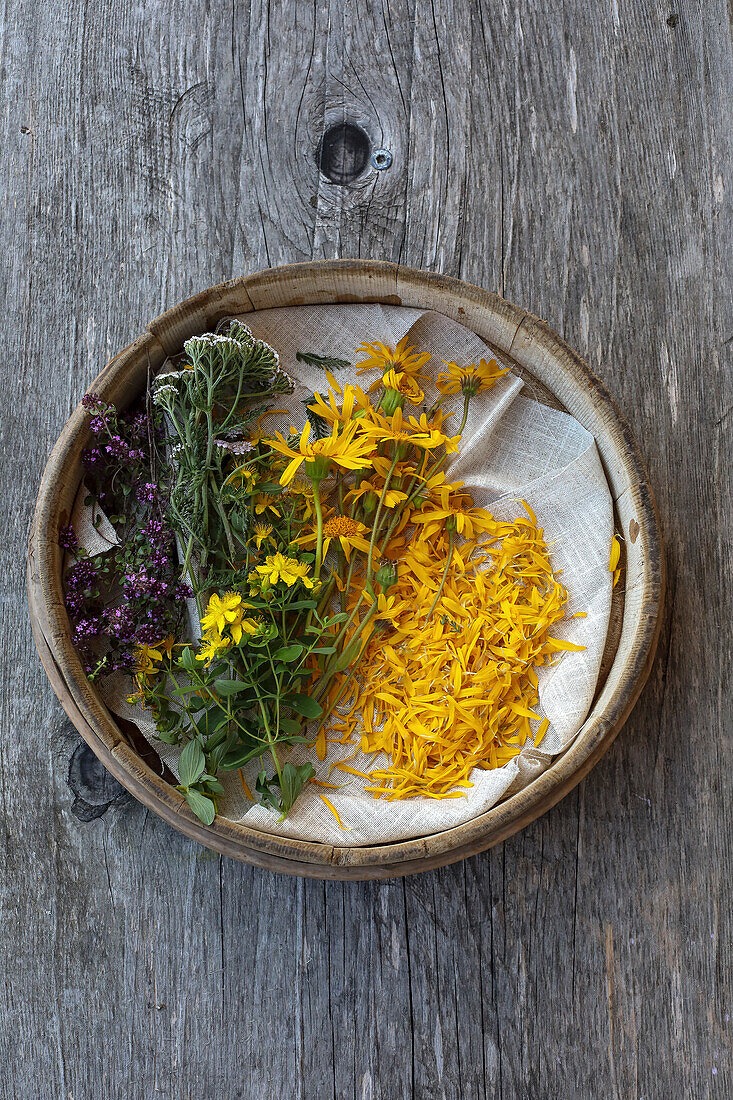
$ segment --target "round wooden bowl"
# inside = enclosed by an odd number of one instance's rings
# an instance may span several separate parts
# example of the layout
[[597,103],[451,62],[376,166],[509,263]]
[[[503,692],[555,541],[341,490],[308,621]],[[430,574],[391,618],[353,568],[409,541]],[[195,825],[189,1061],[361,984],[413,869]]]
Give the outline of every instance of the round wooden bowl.
[[67,715],[108,770],[138,799],[186,835],[223,854],[281,872],[328,879],[384,878],[422,871],[461,859],[498,844],[550,808],[585,776],[617,735],[646,681],[658,639],[664,584],[663,554],[657,513],[644,465],[629,427],[599,378],[543,321],[489,292],[451,278],[385,263],[346,260],[297,264],[267,270],[215,286],[164,313],[147,327],[147,331],[107,365],[89,389],[123,409],[140,394],[149,376],[191,336],[214,329],[223,318],[260,309],[316,303],[376,302],[435,310],[471,328],[532,384],[535,393],[576,417],[596,438],[615,504],[617,529],[625,539],[625,574],[617,588],[612,630],[593,707],[577,739],[543,774],[523,790],[461,826],[426,837],[371,847],[344,847],[298,841],[261,832],[219,816],[207,828],[190,811],[181,795],[163,778],[164,769],[133,726],[116,720],[103,704],[94,685],[88,681],[72,643],[62,588],[62,553],[58,545],[58,532],[68,521],[83,473],[80,456],[88,437],[88,416],[79,406],[67,422],[43,474],[29,543],[28,588],[33,633],[44,666]]

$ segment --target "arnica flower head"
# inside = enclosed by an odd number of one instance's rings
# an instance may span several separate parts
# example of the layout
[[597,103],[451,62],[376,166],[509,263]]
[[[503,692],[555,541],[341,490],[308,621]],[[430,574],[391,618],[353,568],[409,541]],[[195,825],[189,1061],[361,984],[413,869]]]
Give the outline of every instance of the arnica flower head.
[[426,505],[422,511],[412,517],[414,523],[424,525],[423,530],[425,538],[440,534],[444,529],[453,530],[460,536],[473,540],[479,534],[491,532],[496,526],[493,516],[486,510],[474,506],[471,497],[466,494],[454,493],[439,503]]
[[508,368],[501,369],[496,359],[487,360],[481,359],[478,364],[472,364],[466,367],[459,367],[455,362],[443,361],[446,365],[448,371],[439,374],[436,380],[436,386],[441,394],[456,394],[460,392],[469,397],[493,387],[498,379],[509,372]]
[[389,485],[385,490],[383,485],[378,484],[373,480],[362,480],[358,488],[352,489],[346,496],[345,500],[361,500],[363,509],[368,513],[375,510],[381,495],[383,508],[394,508],[407,500],[408,494],[399,488]]
[[290,459],[280,479],[282,485],[287,486],[300,468],[304,463],[306,476],[313,482],[319,482],[328,476],[331,464],[347,470],[366,469],[370,464],[370,457],[375,444],[362,435],[356,436],[361,422],[355,420],[343,425],[334,422],[331,434],[321,439],[310,440],[311,425],[309,420],[305,425],[296,449],[288,445],[280,433],[276,433],[276,438],[269,441],[271,448]]
[[414,377],[404,372],[400,372],[390,369],[383,376],[380,382],[374,384],[369,390],[377,388],[381,384],[384,388],[380,406],[385,415],[391,415],[397,407],[401,407],[407,402],[413,405],[420,405],[424,399],[424,394]]
[[370,408],[370,402],[369,398],[362,389],[355,385],[347,384],[342,388],[331,372],[325,371],[329,382],[329,390],[326,401],[318,391],[314,395],[314,403],[308,406],[309,410],[317,415],[328,424],[340,423],[346,423],[352,420],[361,418]]
[[415,346],[408,346],[408,335],[399,341],[394,349],[378,341],[372,343],[364,342],[357,349],[357,355],[363,354],[364,358],[356,363],[359,373],[378,369],[382,375],[392,369],[420,378],[420,371],[431,357],[429,353],[423,353],[417,352]]
[[[323,528],[323,554],[326,554],[332,541],[338,542],[348,562],[352,549],[358,549],[365,553],[369,552],[369,531],[365,525],[358,521],[345,515],[336,515],[325,521]],[[317,536],[313,533],[300,539],[301,545],[315,544]]]
[[450,454],[457,449],[457,438],[447,436],[437,425],[437,421],[429,421],[424,412],[419,419],[413,417],[405,418],[401,408],[397,408],[392,416],[387,417],[376,413],[373,421],[364,425],[363,433],[375,443],[392,442],[398,445],[413,445],[425,450],[433,450],[443,445]]

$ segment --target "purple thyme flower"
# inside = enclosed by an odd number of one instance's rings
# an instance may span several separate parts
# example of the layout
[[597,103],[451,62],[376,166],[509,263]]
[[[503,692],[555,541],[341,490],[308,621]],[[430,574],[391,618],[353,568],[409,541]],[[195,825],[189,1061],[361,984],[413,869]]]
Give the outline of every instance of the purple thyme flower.
[[108,454],[120,459],[129,459],[132,454],[128,445],[118,433],[110,437],[109,441],[105,446],[105,450]]
[[104,455],[100,448],[87,448],[82,451],[82,461],[86,468],[90,470],[94,470],[104,463]]
[[91,589],[98,578],[98,572],[94,565],[88,560],[81,560],[69,569],[66,575],[65,580],[67,594],[73,595],[80,594]]
[[72,525],[69,524],[61,528],[58,541],[60,547],[69,551],[74,551],[78,549],[78,540]]
[[96,636],[101,632],[101,624],[99,619],[95,617],[81,618],[75,623],[72,635],[73,642],[77,645],[85,639]]
[[152,503],[155,501],[157,494],[157,486],[151,482],[147,482],[140,485],[137,490],[137,499],[143,503]]

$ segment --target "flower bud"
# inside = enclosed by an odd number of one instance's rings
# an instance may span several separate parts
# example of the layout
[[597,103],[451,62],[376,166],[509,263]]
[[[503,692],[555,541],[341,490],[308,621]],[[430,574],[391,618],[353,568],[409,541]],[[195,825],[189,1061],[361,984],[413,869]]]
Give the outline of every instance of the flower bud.
[[380,411],[386,416],[392,416],[398,408],[404,408],[405,399],[397,390],[390,388],[386,388],[383,393],[380,407]]
[[376,580],[381,587],[384,592],[395,584],[398,578],[398,567],[397,562],[385,558],[376,574]]

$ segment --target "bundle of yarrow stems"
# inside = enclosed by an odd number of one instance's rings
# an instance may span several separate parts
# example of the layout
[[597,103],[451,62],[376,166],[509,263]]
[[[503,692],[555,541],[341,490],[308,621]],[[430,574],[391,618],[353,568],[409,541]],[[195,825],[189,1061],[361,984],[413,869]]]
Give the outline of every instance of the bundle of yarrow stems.
[[[529,739],[538,745],[547,727],[533,709],[538,705],[538,669],[562,650],[582,648],[551,637],[550,629],[565,616],[567,593],[553,570],[543,534],[529,506],[512,522],[500,522],[475,504],[461,482],[449,481],[445,465],[458,452],[472,401],[507,372],[493,359],[472,364],[443,363],[433,383],[425,370],[431,354],[400,341],[395,348],[366,342],[355,351],[364,386],[339,383],[335,372],[349,364],[306,349],[298,357],[324,369],[324,385],[307,403],[303,430],[287,429],[285,417],[272,402],[294,388],[275,352],[237,321],[224,332],[189,340],[175,367],[158,375],[151,384],[151,466],[167,523],[179,546],[180,569],[175,581],[196,600],[200,638],[188,637],[181,623],[171,632],[135,645],[130,698],[151,712],[158,738],[181,748],[178,787],[197,816],[211,822],[223,790],[219,774],[260,761],[254,793],[241,779],[251,798],[270,808],[282,819],[290,810],[307,782],[336,786],[316,777],[313,762],[296,764],[287,759],[294,744],[309,746],[313,761],[325,761],[329,743],[344,746],[328,771],[362,776],[365,789],[379,799],[460,797],[475,768],[497,768],[517,755]],[[366,770],[349,763],[358,753],[374,754]],[[265,429],[280,414],[284,430]]]

